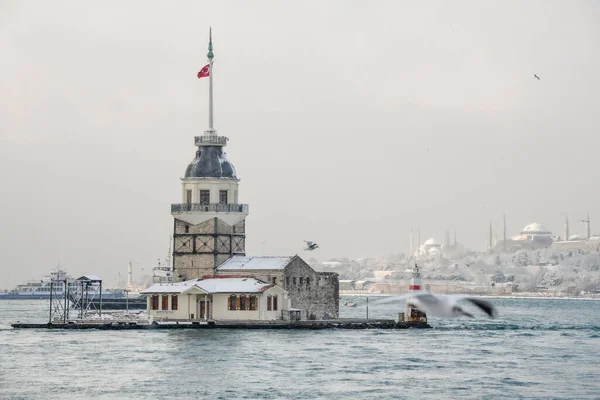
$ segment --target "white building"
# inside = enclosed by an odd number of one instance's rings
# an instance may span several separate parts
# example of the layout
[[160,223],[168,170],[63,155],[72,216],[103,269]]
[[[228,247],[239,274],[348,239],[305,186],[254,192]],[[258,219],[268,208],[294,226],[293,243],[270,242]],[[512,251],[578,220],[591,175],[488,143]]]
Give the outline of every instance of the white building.
[[196,279],[174,283],[155,284],[142,292],[147,298],[147,309],[148,315],[156,319],[183,320],[270,320],[282,319],[282,311],[291,309],[287,291],[277,285],[267,283],[251,277],[235,277],[219,276],[214,278]]

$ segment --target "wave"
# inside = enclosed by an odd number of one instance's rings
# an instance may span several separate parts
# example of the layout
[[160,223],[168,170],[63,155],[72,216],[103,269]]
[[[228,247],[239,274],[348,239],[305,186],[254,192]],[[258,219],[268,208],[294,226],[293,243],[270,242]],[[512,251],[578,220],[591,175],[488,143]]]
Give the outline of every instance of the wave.
[[482,323],[484,324],[479,324],[455,326],[433,326],[433,329],[444,331],[458,331],[462,330],[477,331],[585,331],[600,332],[600,325],[584,326],[586,325],[528,325],[508,324],[504,324]]

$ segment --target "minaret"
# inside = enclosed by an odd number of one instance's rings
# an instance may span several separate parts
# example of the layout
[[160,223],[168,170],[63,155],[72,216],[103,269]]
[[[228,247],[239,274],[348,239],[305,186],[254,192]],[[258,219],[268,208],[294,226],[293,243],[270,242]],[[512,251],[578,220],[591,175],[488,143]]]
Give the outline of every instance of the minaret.
[[565,241],[568,241],[570,236],[569,233],[569,223],[567,215],[565,218]]
[[506,220],[506,216],[507,215],[503,214],[503,249],[505,253],[507,249],[507,233]]
[[128,276],[127,285],[127,289],[131,289],[133,284],[132,277],[132,262],[130,261],[128,265]]
[[181,203],[171,205],[171,213],[174,217],[173,252],[173,281],[180,281],[214,274],[216,267],[233,255],[245,255],[245,219],[248,214],[248,205],[238,203],[238,189],[239,181],[234,167],[227,159],[223,147],[227,145],[228,138],[220,135],[214,128],[213,113],[213,55],[212,33],[210,30],[208,51],[209,81],[209,115],[208,128],[203,135],[195,137],[196,155],[186,169],[182,181]]
[[587,214],[587,218],[586,220],[582,220],[582,222],[586,223],[586,239],[588,239],[589,240],[591,236],[590,221],[589,213]]
[[493,241],[492,236],[493,238],[492,229],[492,224],[490,220],[489,226],[488,243],[488,250],[491,252],[493,249]]

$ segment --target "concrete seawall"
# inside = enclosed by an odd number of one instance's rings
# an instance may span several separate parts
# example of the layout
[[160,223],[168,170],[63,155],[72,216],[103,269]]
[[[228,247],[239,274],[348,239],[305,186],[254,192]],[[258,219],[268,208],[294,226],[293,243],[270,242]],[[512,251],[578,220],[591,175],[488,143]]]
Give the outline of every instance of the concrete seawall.
[[91,329],[102,330],[133,330],[156,329],[285,329],[308,330],[337,329],[403,329],[416,328],[421,329],[430,327],[427,323],[417,322],[397,322],[392,320],[358,319],[346,319],[344,320],[309,321],[218,321],[199,322],[181,321],[168,321],[148,323],[130,322],[99,322],[89,323],[84,322],[72,323],[46,323],[42,324],[22,323],[17,323],[10,325],[16,329],[52,329],[75,330],[87,330]]

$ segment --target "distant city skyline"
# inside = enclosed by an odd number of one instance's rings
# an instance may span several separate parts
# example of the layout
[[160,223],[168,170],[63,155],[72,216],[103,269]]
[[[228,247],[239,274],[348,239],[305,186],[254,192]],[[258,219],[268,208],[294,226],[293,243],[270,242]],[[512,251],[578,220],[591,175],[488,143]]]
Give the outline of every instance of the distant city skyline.
[[[0,52],[4,55],[0,84],[0,178],[5,185],[0,201],[0,249],[3,255],[0,288],[45,275],[58,263],[74,275],[90,273],[114,279],[129,263],[148,269],[166,255],[173,222],[169,204],[181,201],[181,177],[195,153],[193,138],[208,127],[208,83],[195,76],[206,60],[207,29],[212,26],[216,55],[214,124],[220,135],[230,138],[225,152],[240,176],[239,200],[248,206],[246,252],[250,255],[294,255],[317,259],[371,257],[408,251],[410,230],[420,227],[422,242],[432,236],[443,242],[446,230],[457,231],[457,241],[474,250],[485,251],[489,220],[499,228],[506,213],[509,236],[531,222],[540,222],[558,235],[568,214],[572,233],[585,233],[577,221],[588,215],[600,222],[597,152],[600,143],[595,116],[600,105],[599,5],[592,1],[558,2],[384,2],[373,4],[346,1],[285,3],[275,1],[212,3],[181,2],[167,4],[137,1],[93,5],[68,1],[22,3],[10,0],[0,3]],[[303,251],[304,239],[320,244],[313,253]]]

